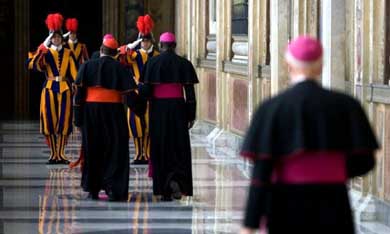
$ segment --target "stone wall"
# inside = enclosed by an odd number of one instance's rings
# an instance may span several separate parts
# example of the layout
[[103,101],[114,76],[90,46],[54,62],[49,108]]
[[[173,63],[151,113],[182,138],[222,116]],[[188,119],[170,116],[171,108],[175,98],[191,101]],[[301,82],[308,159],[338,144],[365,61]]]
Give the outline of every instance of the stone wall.
[[[212,22],[210,13],[213,7],[208,0],[195,0],[193,1],[176,1],[177,18],[181,22],[176,27],[176,33],[179,37],[179,53],[187,54],[196,67],[201,82],[197,91],[199,99],[199,119],[213,123],[223,142],[241,142],[227,139],[241,139],[257,106],[271,96],[280,92],[289,86],[286,67],[284,63],[284,50],[288,40],[301,34],[308,34],[321,38],[324,44],[325,53],[324,60],[324,72],[321,79],[323,85],[331,89],[336,89],[354,96],[361,101],[383,147],[377,153],[377,168],[367,176],[354,179],[351,183],[351,188],[362,196],[373,195],[377,213],[366,217],[386,217],[382,211],[388,209],[380,206],[390,201],[390,87],[388,82],[390,75],[390,22],[390,3],[384,0],[373,1],[369,0],[340,0],[336,1],[326,0],[249,0],[248,23],[248,35],[244,36],[231,35],[231,0],[216,1],[216,22]],[[211,25],[217,25],[213,31]]]

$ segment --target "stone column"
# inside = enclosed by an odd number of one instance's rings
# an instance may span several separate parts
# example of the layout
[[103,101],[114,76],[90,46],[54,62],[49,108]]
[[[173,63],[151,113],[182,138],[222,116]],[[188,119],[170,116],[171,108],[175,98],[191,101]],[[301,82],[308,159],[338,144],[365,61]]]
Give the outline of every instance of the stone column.
[[187,9],[186,7],[187,19],[186,26],[188,30],[187,33],[187,52],[186,52],[188,60],[194,61],[193,52],[192,47],[194,42],[193,27],[192,27],[194,20],[194,11],[193,13],[194,7],[194,0],[190,1],[187,1]]
[[[258,96],[262,95],[261,94],[261,90],[258,84],[258,67],[260,63],[260,48],[267,50],[263,46],[262,40],[264,37],[264,32],[261,23],[266,19],[266,15],[261,15],[261,7],[266,7],[267,4],[263,4],[257,0],[248,0],[248,26],[249,24],[248,33],[248,76],[251,80],[248,88],[249,94],[248,101],[249,99],[248,108],[248,118],[251,118],[254,110],[257,105]],[[264,0],[263,3],[267,3]]]
[[194,0],[192,4],[191,11],[191,19],[192,17],[191,26],[191,30],[192,40],[190,44],[191,50],[192,50],[191,55],[191,60],[195,67],[196,66],[199,55],[200,50],[199,49],[199,41],[201,41],[204,36],[199,28],[200,23],[199,22],[199,9],[201,8],[200,1],[201,0]]
[[14,90],[15,110],[15,117],[19,119],[21,118],[23,119],[28,117],[29,109],[29,104],[28,100],[29,96],[29,73],[25,67],[24,61],[26,61],[28,52],[29,44],[29,38],[28,34],[30,30],[29,27],[29,10],[30,12],[29,3],[31,1],[19,0],[14,0],[15,21],[14,28],[14,44],[14,75],[15,81],[14,85],[15,91]]
[[345,26],[346,18],[345,20],[346,10],[346,4],[345,0],[339,0],[335,1],[329,0],[323,0],[322,5],[322,39],[324,50],[324,64],[322,78],[322,82],[323,86],[333,89],[337,89],[345,92],[345,52],[346,54],[345,45],[346,47],[345,41],[346,35],[345,31],[346,25]]
[[[208,15],[209,15],[206,9],[208,9],[206,0],[198,0],[197,15],[197,25],[195,26],[196,30],[196,32],[195,32],[198,36],[196,47],[198,51],[198,58],[205,58],[208,53],[207,54],[208,47],[206,44],[208,43],[208,39],[206,39],[207,33],[208,35],[209,30],[205,29],[208,24],[207,19],[208,21]],[[215,48],[214,52],[214,56],[215,56],[216,50]],[[215,42],[215,33],[214,35],[214,40]],[[214,47],[216,48],[216,46],[214,42]]]
[[273,0],[270,2],[271,12],[271,26],[271,37],[270,39],[271,43],[270,48],[271,46],[271,93],[273,96],[288,86],[288,81],[287,68],[284,64],[284,54],[286,46],[288,42],[288,35],[290,22],[290,18],[289,14],[290,10],[290,0]]
[[103,0],[102,5],[103,3],[103,8],[102,12],[103,16],[103,23],[102,21],[103,29],[103,35],[107,33],[110,33],[114,35],[117,39],[120,35],[120,5],[121,5],[119,0]]
[[354,85],[355,85],[354,78],[355,72],[354,68],[355,50],[354,48],[355,44],[354,45],[355,39],[354,40],[355,30],[355,23],[356,25],[355,16],[355,0],[346,0],[346,41],[351,42],[346,44],[346,67],[345,71],[346,81],[346,89],[347,93],[353,95]]
[[306,0],[307,5],[306,8],[306,20],[305,28],[304,32],[313,36],[318,37],[317,33],[318,29],[319,22],[319,16],[318,18],[319,12],[318,13],[319,8],[320,0]]
[[217,127],[227,129],[229,114],[230,97],[228,95],[229,78],[223,71],[223,61],[227,60],[230,56],[231,38],[231,29],[229,25],[231,25],[231,0],[219,0],[216,2],[217,8],[217,25],[216,42],[217,46],[216,59],[216,76],[217,82],[216,87],[217,123]]
[[207,38],[206,48],[207,50],[206,58],[211,60],[215,60],[216,58],[216,32],[217,30],[216,25],[217,23],[215,19],[216,19],[216,6],[213,4],[216,4],[216,1],[210,0],[202,0],[204,7],[203,5],[204,12],[202,16],[207,22],[206,21],[203,27],[207,28],[206,32]]
[[305,25],[306,23],[305,17],[306,9],[306,1],[304,0],[293,0],[293,12],[291,12],[293,21],[292,37],[290,38],[294,38],[302,34],[303,34]]
[[[362,87],[365,87],[369,85],[371,81],[370,74],[370,53],[371,55],[370,46],[370,26],[371,16],[370,18],[371,13],[370,12],[371,0],[359,0],[361,5],[361,18],[362,16],[361,23],[362,21],[361,28],[361,75],[360,80]],[[360,100],[366,105],[365,98],[369,91],[365,88],[362,89]]]
[[188,44],[188,33],[189,29],[187,23],[189,19],[188,10],[188,1],[178,0],[176,0],[175,8],[176,10],[175,19],[175,31],[177,42],[177,47],[176,51],[179,55],[184,56],[182,55],[188,56],[188,51],[187,49],[189,45]]

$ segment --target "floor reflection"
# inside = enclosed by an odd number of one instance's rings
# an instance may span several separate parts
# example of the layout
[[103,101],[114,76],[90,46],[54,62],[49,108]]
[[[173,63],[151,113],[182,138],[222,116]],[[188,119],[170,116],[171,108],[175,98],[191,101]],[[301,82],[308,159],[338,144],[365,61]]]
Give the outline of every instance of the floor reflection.
[[[45,166],[49,152],[43,138],[38,132],[39,124],[26,122],[22,123],[0,123],[0,234],[39,233],[88,234],[120,234],[124,233],[145,234],[229,234],[238,233],[242,217],[242,211],[245,203],[250,167],[248,163],[207,145],[204,136],[192,134],[194,197],[171,202],[160,202],[158,197],[152,196],[152,183],[148,175],[147,167],[130,165],[129,195],[127,202],[108,202],[103,191],[100,195],[102,200],[94,201],[87,198],[88,194],[82,191],[80,187],[80,172],[78,168],[71,170],[63,166]],[[80,133],[75,133],[70,140],[65,152],[73,161],[78,157],[80,146]],[[368,223],[364,225],[376,232],[363,232],[357,234],[370,233],[390,233],[388,228]],[[131,155],[134,155],[134,148],[130,146]]]
[[[87,194],[80,189],[80,169],[71,170],[63,166],[48,166],[44,164],[49,152],[42,137],[38,133],[38,125],[34,123],[3,124],[0,129],[0,189],[1,187],[0,233],[97,233],[174,234],[237,233],[241,221],[242,211],[247,183],[247,179],[242,169],[238,167],[240,162],[227,156],[222,155],[210,155],[203,138],[196,135],[192,135],[193,156],[194,197],[171,202],[161,202],[158,197],[152,196],[152,183],[148,175],[147,167],[130,165],[129,197],[127,202],[108,202],[103,191],[99,201],[94,201],[87,198]],[[79,136],[77,132],[72,136],[66,149],[67,154],[73,161],[77,158],[79,150]],[[132,145],[130,152],[134,152]]]

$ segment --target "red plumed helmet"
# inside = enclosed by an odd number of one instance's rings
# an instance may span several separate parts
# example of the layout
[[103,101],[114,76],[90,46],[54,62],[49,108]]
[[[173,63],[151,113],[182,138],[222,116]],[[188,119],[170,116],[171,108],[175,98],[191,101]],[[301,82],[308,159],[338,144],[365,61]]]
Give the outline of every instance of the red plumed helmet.
[[61,31],[62,26],[63,22],[63,16],[59,13],[55,13],[53,14],[49,14],[47,17],[45,22],[49,31],[53,32],[56,31]]
[[73,33],[77,32],[78,28],[78,20],[75,18],[70,18],[66,20],[66,27],[67,31],[69,31]]
[[137,22],[137,27],[139,31],[142,35],[146,35],[151,34],[152,31],[154,26],[154,22],[152,18],[148,15],[144,15],[146,16],[139,16]]

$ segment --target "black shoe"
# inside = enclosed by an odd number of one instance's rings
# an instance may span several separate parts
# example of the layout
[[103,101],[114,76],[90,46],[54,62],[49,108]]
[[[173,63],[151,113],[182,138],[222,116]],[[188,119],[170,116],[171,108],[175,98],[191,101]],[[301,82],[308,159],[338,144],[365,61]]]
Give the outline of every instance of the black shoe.
[[57,164],[57,160],[53,159],[49,159],[46,163],[48,165],[50,165]]
[[148,164],[148,160],[133,160],[132,164],[137,165],[147,165]]
[[164,195],[161,197],[161,201],[167,202],[172,201],[172,197],[170,196]]
[[109,195],[108,196],[108,201],[115,202],[127,201],[127,197],[121,197],[111,194]]
[[112,190],[110,189],[106,189],[106,194],[108,197],[108,201],[120,201],[114,194]]
[[57,160],[56,163],[59,164],[63,164],[67,165],[71,162],[69,160],[63,159],[59,159],[61,160]]
[[108,199],[108,201],[113,202],[120,202],[127,201],[127,198],[120,198],[113,196],[109,196]]
[[99,200],[99,198],[98,193],[92,192],[90,192],[88,196],[88,198],[92,199],[93,200]]
[[182,195],[179,184],[175,181],[171,180],[173,181],[170,181],[170,187],[172,192],[172,196],[174,199],[179,200],[182,198]]

